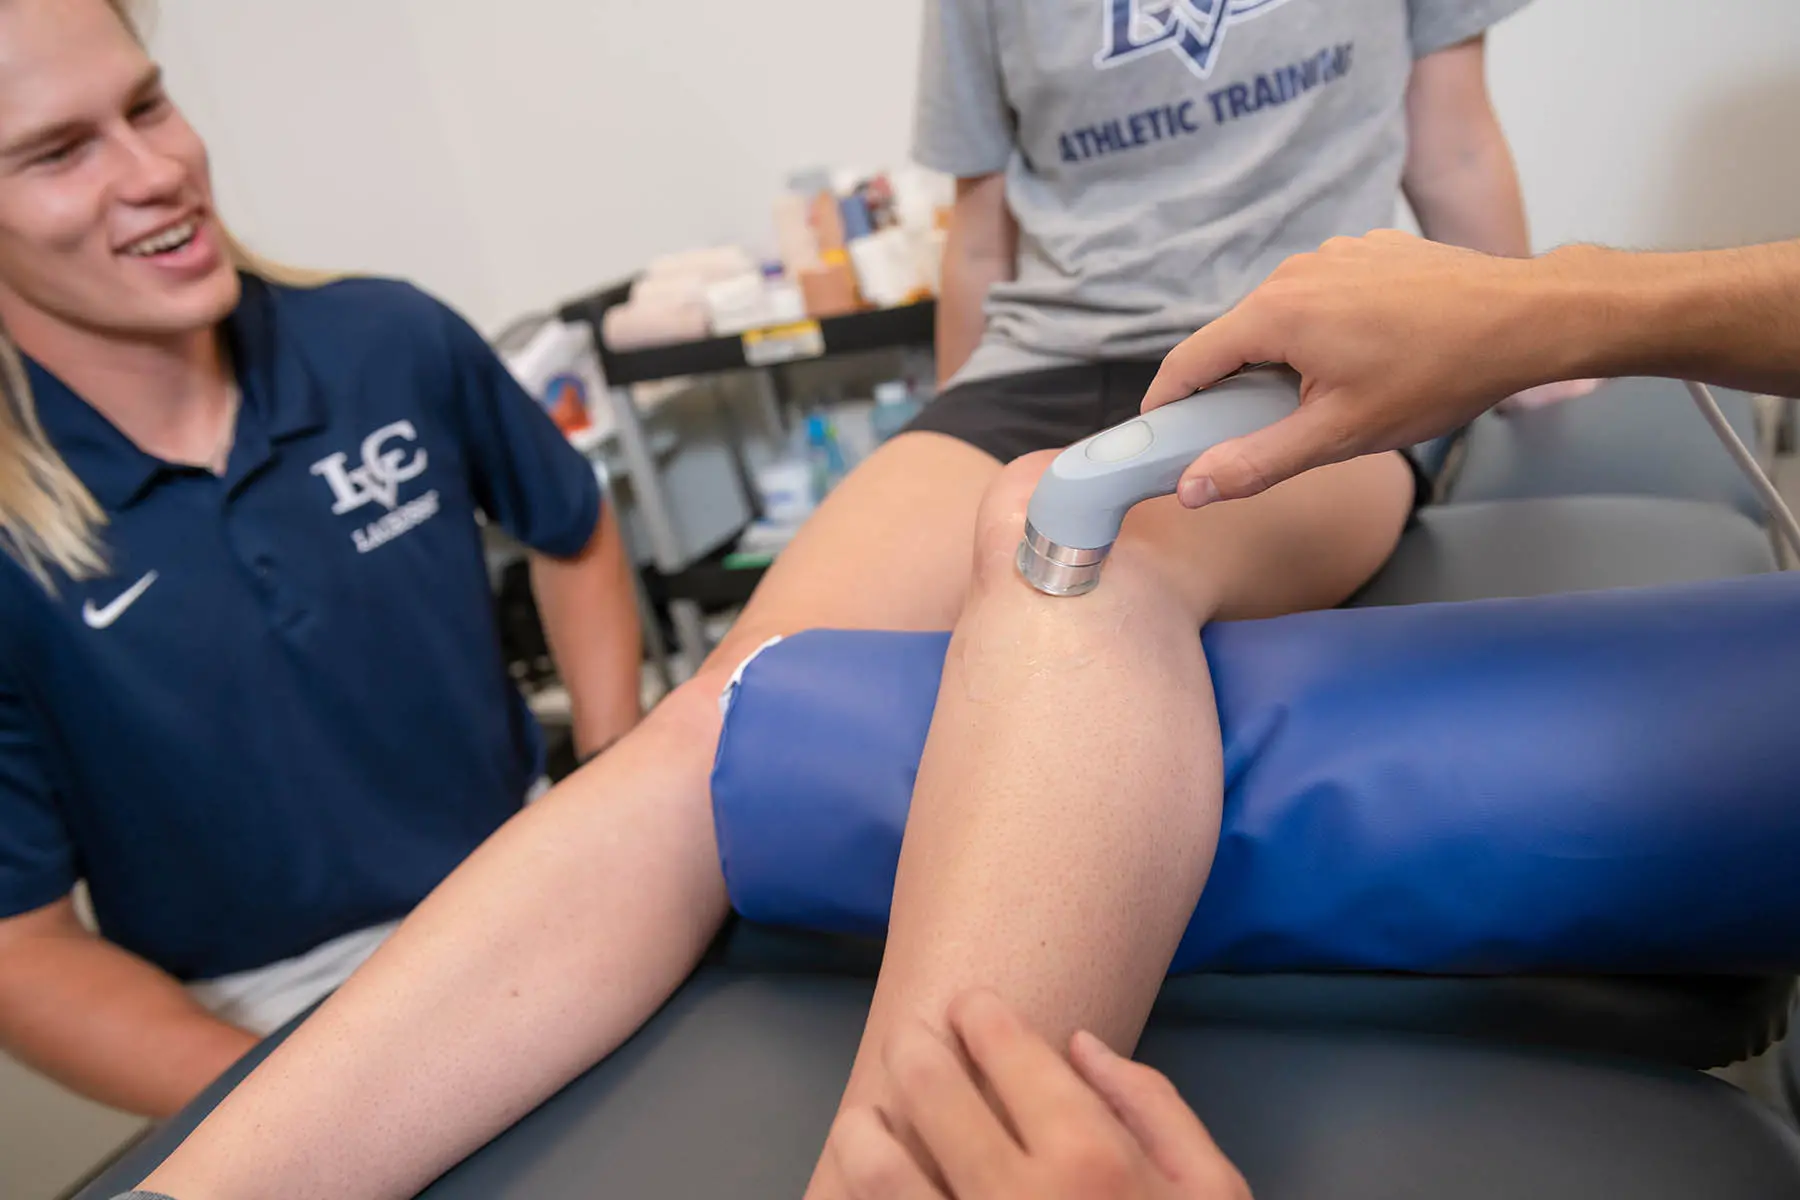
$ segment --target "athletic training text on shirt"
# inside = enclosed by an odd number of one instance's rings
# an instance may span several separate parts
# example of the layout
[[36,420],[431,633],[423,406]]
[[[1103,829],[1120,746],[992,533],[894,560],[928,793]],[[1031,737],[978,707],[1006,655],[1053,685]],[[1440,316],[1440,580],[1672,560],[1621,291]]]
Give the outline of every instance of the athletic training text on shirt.
[[1270,108],[1280,107],[1316,89],[1345,77],[1352,68],[1354,43],[1344,43],[1273,72],[1259,74],[1247,82],[1236,82],[1212,91],[1201,101],[1191,99],[1150,109],[1066,132],[1060,136],[1061,156],[1064,163],[1078,163],[1204,130],[1207,114],[1218,127]]

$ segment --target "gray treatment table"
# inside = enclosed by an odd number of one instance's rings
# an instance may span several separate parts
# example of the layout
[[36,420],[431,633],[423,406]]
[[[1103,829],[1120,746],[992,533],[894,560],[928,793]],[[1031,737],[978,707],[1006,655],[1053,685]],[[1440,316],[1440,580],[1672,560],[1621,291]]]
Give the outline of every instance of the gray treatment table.
[[[1671,1066],[1416,1035],[1190,1022],[1164,1015],[1147,1032],[1140,1057],[1169,1073],[1264,1200],[1699,1200],[1789,1200],[1800,1193],[1800,1138],[1754,1100],[1708,1075]],[[824,1138],[872,990],[868,980],[712,968],[704,969],[633,1041],[425,1192],[429,1200],[790,1199],[798,1197]],[[229,1079],[180,1120],[161,1130],[81,1196],[101,1200],[140,1178],[221,1094]]]
[[[1368,976],[1189,977],[1166,986],[1140,1055],[1172,1077],[1264,1200],[1787,1200],[1800,1195],[1800,1138],[1776,1111],[1699,1070],[1758,1053],[1786,1028],[1792,979],[1445,979]],[[824,1138],[869,1000],[878,946],[736,925],[703,967],[639,1036],[425,1192],[431,1200],[790,1199],[799,1195]],[[1423,512],[1392,563],[1356,602],[1395,604],[1714,578],[1775,570],[1775,557],[1723,454],[1675,384],[1628,380],[1560,410],[1486,419],[1469,434],[1443,504]],[[140,1180],[279,1038],[279,1034],[179,1118],[155,1131],[79,1196],[102,1200]],[[1749,432],[1749,398],[1726,397],[1735,422]]]

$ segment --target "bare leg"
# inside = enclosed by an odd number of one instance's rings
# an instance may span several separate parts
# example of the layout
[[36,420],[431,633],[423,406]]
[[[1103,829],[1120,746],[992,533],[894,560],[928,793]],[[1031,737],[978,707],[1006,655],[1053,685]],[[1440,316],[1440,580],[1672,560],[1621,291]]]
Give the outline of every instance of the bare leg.
[[[347,1200],[411,1196],[629,1036],[689,974],[727,910],[711,818],[709,776],[719,732],[719,688],[740,661],[770,636],[817,626],[940,629],[951,623],[966,591],[978,501],[1000,465],[979,451],[935,434],[898,438],[848,479],[778,563],[733,633],[698,678],[669,698],[620,744],[507,825],[448,879],[350,982],[234,1093],[145,1186],[189,1200]],[[910,563],[905,589],[889,586],[894,560]]]
[[[1058,1045],[1084,1027],[1125,1052],[1133,1047],[1209,871],[1217,837],[1222,786],[1219,739],[1209,675],[1196,630],[1213,615],[1250,616],[1334,604],[1366,579],[1388,555],[1403,523],[1412,483],[1404,465],[1390,455],[1313,473],[1253,501],[1190,513],[1163,502],[1133,514],[1097,592],[1076,600],[1044,598],[1019,581],[1011,565],[1032,483],[1049,458],[1039,456],[1011,467],[984,504],[973,585],[954,636],[906,832],[881,978],[846,1103],[881,1103],[886,1089],[878,1059],[889,1032],[910,1017],[941,1025],[947,1002],[970,986],[994,988]],[[822,1164],[812,1195],[840,1194],[830,1166]]]

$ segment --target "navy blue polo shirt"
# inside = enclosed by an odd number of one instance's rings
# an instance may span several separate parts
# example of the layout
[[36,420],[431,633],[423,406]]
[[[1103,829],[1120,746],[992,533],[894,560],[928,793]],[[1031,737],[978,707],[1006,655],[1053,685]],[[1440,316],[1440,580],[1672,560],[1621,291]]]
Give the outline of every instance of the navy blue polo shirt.
[[360,279],[302,291],[247,278],[242,302],[225,327],[244,395],[234,448],[224,477],[151,458],[38,364],[27,364],[48,437],[106,510],[107,577],[44,589],[9,557],[0,554],[0,918],[56,902],[86,878],[104,935],[184,980],[216,977],[294,957],[342,934],[402,916],[519,807],[542,762],[541,736],[504,664],[477,515],[486,514],[527,545],[553,557],[577,554],[596,530],[602,496],[594,473],[472,328],[442,305],[403,283]]

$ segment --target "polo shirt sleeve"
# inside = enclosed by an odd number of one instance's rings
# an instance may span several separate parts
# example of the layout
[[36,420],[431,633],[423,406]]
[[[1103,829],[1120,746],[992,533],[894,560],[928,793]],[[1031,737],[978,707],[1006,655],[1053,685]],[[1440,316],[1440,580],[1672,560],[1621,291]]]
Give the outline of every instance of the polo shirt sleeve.
[[1492,26],[1525,7],[1529,0],[1408,0],[1410,36],[1415,59],[1424,57],[1482,34]]
[[523,544],[552,557],[573,557],[589,544],[598,525],[603,500],[594,466],[572,446],[541,406],[523,389],[484,338],[456,313],[440,305],[454,378],[453,399],[476,500],[483,512]]
[[1007,168],[1015,143],[1015,119],[1005,97],[991,0],[926,0],[914,138],[914,158],[926,167],[964,178],[993,174]]
[[0,919],[22,915],[44,907],[70,894],[78,879],[75,851],[44,766],[42,750],[25,708],[24,700],[0,665]]

